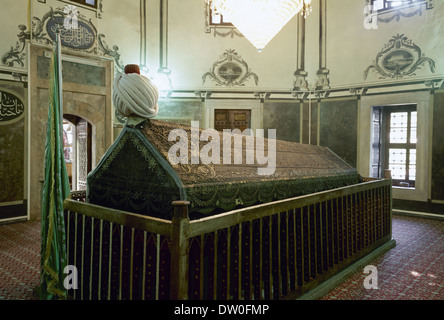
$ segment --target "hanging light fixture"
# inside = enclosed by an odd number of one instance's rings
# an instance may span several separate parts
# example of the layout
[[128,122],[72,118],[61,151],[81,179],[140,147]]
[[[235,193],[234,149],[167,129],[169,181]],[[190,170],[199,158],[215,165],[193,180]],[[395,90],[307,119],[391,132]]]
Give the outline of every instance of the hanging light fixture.
[[230,21],[260,52],[279,31],[298,13],[302,11],[304,18],[311,12],[311,0],[209,0],[211,8],[223,15],[226,21]]

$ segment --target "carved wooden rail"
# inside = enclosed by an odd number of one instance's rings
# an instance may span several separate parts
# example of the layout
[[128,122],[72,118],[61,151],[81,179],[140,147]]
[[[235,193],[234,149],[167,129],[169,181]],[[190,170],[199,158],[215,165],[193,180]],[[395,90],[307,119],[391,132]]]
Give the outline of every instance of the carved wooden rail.
[[102,207],[70,199],[65,200],[65,208],[68,249],[68,263],[76,266],[79,273],[79,290],[70,290],[69,294],[76,299],[270,299],[295,298],[310,290],[391,239],[391,180],[376,180],[341,188],[255,206],[190,221],[188,217],[188,203],[183,201],[173,202],[175,214],[172,221],[149,217]]

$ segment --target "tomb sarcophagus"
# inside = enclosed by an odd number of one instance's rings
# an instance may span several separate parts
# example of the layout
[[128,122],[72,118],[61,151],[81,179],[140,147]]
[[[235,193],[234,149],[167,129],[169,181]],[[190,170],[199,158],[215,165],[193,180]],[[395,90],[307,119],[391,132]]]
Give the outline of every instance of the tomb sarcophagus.
[[266,139],[251,135],[230,134],[226,132],[204,130],[189,126],[150,119],[137,123],[128,122],[119,136],[103,157],[95,170],[90,173],[87,180],[87,202],[120,210],[171,220],[173,213],[171,202],[177,200],[186,200],[190,202],[189,213],[191,219],[214,214],[242,207],[284,199],[359,183],[363,180],[357,171],[340,158],[328,148],[270,139]]

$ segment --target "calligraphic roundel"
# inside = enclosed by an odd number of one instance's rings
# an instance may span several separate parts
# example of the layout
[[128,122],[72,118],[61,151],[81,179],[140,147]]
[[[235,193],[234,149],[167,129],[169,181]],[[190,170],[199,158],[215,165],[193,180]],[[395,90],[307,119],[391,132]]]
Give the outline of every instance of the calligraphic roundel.
[[22,101],[18,97],[13,94],[9,92],[3,91],[0,90],[0,122],[4,122],[15,119],[21,116],[24,112],[24,105]]
[[69,48],[76,49],[85,50],[91,48],[95,42],[96,36],[93,25],[87,21],[85,21],[81,18],[77,18],[75,27],[66,28],[61,21],[57,21],[57,19],[51,19],[47,22],[46,27],[49,36],[55,41],[56,39],[56,28],[57,23],[63,26],[60,30],[61,40],[62,45]]

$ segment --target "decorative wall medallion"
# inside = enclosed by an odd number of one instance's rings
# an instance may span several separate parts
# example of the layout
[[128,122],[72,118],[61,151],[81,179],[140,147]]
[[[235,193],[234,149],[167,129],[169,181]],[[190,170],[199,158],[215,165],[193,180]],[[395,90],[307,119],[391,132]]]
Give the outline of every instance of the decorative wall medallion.
[[427,63],[432,74],[435,70],[435,63],[432,59],[425,57],[420,48],[405,36],[402,34],[398,34],[391,39],[385,46],[381,52],[376,56],[376,60],[364,71],[364,79],[368,77],[368,73],[371,69],[380,74],[380,79],[390,78],[395,79],[401,78],[405,76],[414,76],[416,70],[422,68],[420,67]]
[[[79,19],[77,22],[77,28],[64,29],[65,27],[61,28],[60,35],[62,45],[69,48],[75,49],[86,50],[90,48],[95,44],[96,34],[94,26],[90,22]],[[55,18],[52,18],[47,21],[46,25],[46,29],[49,36],[53,41],[56,41],[56,24],[62,23]]]
[[235,50],[229,49],[224,52],[221,56],[218,61],[214,63],[211,71],[204,74],[202,78],[204,84],[208,76],[214,80],[218,86],[245,86],[244,82],[248,80],[248,78],[253,77],[256,85],[258,85],[258,76],[250,70],[247,63],[237,54]]
[[33,17],[32,24],[32,40],[40,43],[47,44],[53,43],[56,39],[55,33],[57,24],[61,25],[61,41],[63,46],[76,50],[83,51],[89,53],[96,53],[96,46],[94,46],[97,36],[97,32],[95,27],[90,20],[86,20],[88,19],[78,11],[76,15],[77,28],[67,28],[64,24],[65,19],[70,18],[62,7],[54,9],[51,7],[49,12],[46,13],[41,19],[37,17]]
[[24,113],[24,106],[22,101],[17,97],[13,94],[5,91],[0,91],[0,122],[4,122],[18,118]]

